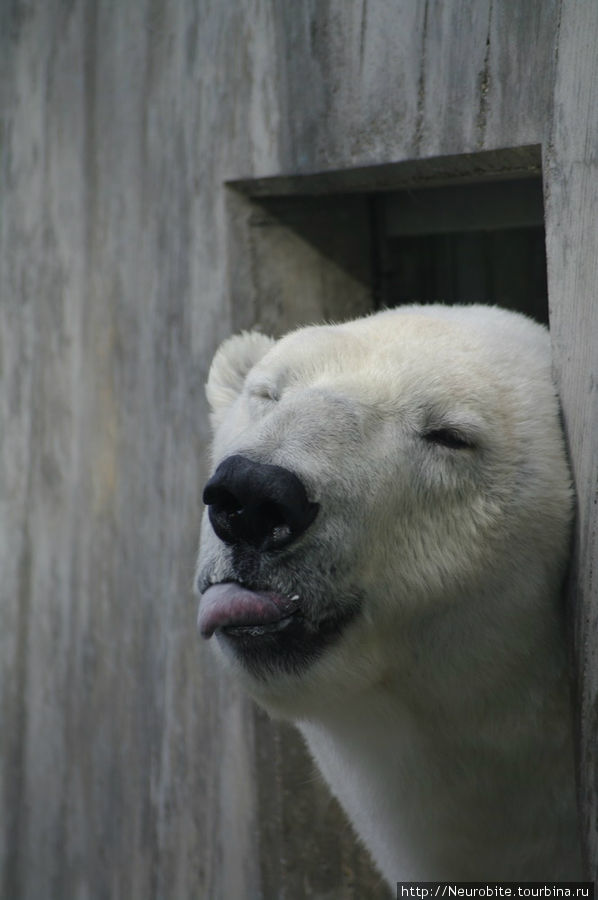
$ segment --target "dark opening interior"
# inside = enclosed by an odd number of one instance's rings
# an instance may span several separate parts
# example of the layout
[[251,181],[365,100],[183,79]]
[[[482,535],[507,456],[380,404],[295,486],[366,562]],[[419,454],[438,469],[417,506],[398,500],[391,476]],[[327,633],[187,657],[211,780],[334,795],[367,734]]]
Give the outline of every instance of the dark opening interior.
[[374,243],[374,294],[376,306],[394,306],[406,303],[491,303],[524,312],[541,322],[548,323],[547,281],[541,178],[535,178],[473,185],[457,186],[390,193],[374,199],[373,229],[378,233]]

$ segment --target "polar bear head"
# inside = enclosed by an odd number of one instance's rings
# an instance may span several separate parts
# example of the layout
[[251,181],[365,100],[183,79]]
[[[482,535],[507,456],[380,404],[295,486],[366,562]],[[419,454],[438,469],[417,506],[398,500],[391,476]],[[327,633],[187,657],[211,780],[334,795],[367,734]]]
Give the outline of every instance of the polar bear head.
[[416,655],[427,652],[425,635],[442,633],[451,646],[492,656],[493,667],[516,652],[530,654],[538,642],[550,643],[544,622],[554,622],[567,551],[571,512],[571,488],[550,367],[549,337],[545,329],[520,315],[489,307],[411,306],[342,324],[302,328],[277,341],[253,332],[226,341],[214,358],[207,388],[214,424],[213,473],[204,492],[206,507],[197,570],[200,630],[258,701],[277,714],[300,718],[345,700],[348,691],[364,691],[402,672],[407,685]]

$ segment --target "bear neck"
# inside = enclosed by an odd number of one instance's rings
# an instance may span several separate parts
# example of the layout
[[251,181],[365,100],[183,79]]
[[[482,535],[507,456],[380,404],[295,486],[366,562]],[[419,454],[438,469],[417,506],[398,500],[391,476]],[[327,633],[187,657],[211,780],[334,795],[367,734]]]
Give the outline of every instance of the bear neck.
[[472,632],[472,604],[487,598],[473,598],[443,615],[412,622],[398,641],[386,640],[386,658],[380,660],[379,677],[351,695],[352,701],[323,706],[296,722],[325,777],[364,840],[387,880],[466,879],[571,879],[580,872],[576,819],[570,692],[558,600],[515,604],[512,596],[495,596]]

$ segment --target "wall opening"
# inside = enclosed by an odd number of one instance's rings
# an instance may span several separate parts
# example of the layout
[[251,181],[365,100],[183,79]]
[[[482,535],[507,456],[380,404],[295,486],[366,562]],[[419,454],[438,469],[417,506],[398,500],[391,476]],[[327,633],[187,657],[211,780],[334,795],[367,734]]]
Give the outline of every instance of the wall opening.
[[541,322],[548,324],[548,305],[540,147],[527,147],[398,163],[361,169],[230,182],[231,261],[230,282],[234,329],[257,326],[275,334],[312,321],[347,319],[380,308],[416,302],[489,303],[524,312]]

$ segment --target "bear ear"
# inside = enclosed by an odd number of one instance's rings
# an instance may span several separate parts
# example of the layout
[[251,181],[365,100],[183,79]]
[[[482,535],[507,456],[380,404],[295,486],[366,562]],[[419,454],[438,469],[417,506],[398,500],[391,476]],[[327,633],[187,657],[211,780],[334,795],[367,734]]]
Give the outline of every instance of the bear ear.
[[206,387],[206,394],[212,413],[212,423],[215,428],[220,422],[226,410],[238,395],[249,371],[268,351],[275,343],[275,339],[254,331],[241,333],[224,341],[218,349],[212,362]]

